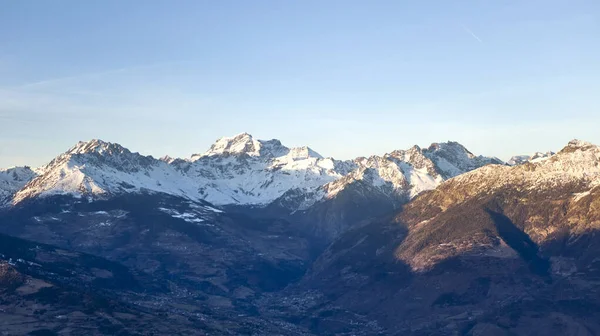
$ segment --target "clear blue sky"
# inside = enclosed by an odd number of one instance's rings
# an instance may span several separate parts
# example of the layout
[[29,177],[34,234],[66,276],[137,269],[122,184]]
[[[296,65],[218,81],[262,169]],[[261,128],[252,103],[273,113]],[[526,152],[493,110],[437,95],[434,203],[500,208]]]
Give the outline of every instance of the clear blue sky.
[[115,142],[145,154],[187,157],[192,153],[205,151],[216,138],[246,131],[261,139],[280,138],[287,146],[308,145],[324,155],[345,159],[440,141],[457,140],[476,153],[507,158],[512,155],[544,150],[558,150],[572,137],[600,143],[600,0],[380,1],[329,0],[325,1],[132,0],[72,1],[5,0],[0,5],[0,166],[43,164],[78,141],[94,138]]

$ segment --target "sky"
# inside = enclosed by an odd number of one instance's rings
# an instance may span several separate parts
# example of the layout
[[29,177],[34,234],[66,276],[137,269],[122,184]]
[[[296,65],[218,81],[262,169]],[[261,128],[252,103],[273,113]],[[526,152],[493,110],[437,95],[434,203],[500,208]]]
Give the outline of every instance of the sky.
[[560,149],[574,137],[600,144],[600,2],[596,0],[472,0],[438,1],[359,0],[298,1],[262,0],[114,0],[92,1],[66,0],[5,0],[0,5],[0,167],[20,165],[40,166],[80,141],[96,138],[117,143],[145,155],[184,157],[207,150],[216,139],[246,131],[259,139],[279,139],[288,146],[308,145],[325,156],[347,159],[449,140],[460,142],[474,153],[507,159],[513,155]]

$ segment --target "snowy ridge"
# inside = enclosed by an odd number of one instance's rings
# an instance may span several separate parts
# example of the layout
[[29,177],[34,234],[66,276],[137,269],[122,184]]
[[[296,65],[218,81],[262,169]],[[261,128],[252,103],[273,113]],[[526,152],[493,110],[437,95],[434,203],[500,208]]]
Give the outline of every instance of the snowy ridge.
[[469,194],[479,193],[484,191],[489,192],[496,190],[508,185],[515,186],[521,190],[532,190],[541,191],[550,190],[564,186],[572,186],[576,192],[582,193],[600,185],[600,147],[587,142],[572,140],[560,151],[552,156],[535,159],[523,164],[514,166],[488,166],[466,174],[459,176],[452,180],[452,183],[465,186],[470,184]]
[[287,148],[277,140],[264,141],[256,140],[246,133],[233,137],[219,139],[205,154],[193,156],[187,160],[164,157],[159,160],[131,152],[120,145],[97,140],[81,142],[39,169],[40,175],[34,179],[12,188],[12,192],[18,191],[11,202],[15,204],[32,197],[65,194],[77,197],[90,196],[101,198],[124,193],[156,192],[185,197],[192,200],[206,200],[218,205],[233,204],[265,205],[274,200],[290,189],[297,188],[308,191],[341,177],[335,169],[337,165],[347,170],[342,162],[323,157],[308,147]]
[[122,193],[141,192],[160,192],[199,200],[198,194],[193,182],[179,173],[166,163],[150,157],[131,152],[122,146],[98,140],[93,140],[88,142],[81,142],[40,169],[40,175],[32,180],[16,193],[12,203],[17,203],[30,197],[63,194],[67,194],[77,197],[86,196],[105,197]]
[[204,155],[194,155],[190,160],[173,161],[172,165],[189,177],[199,183],[199,193],[204,200],[218,205],[233,204],[265,205],[275,200],[291,189],[298,189],[308,192],[343,176],[338,170],[344,171],[344,164],[330,158],[324,158],[308,147],[288,148],[282,145],[279,140],[255,140],[250,134],[244,133],[234,137],[220,138]]
[[278,140],[258,140],[246,133],[219,139],[203,154],[196,154],[188,159],[179,159],[166,156],[160,159],[133,153],[120,145],[97,140],[81,142],[36,171],[39,175],[33,175],[12,189],[13,205],[31,197],[63,194],[101,198],[126,193],[164,193],[194,200],[204,200],[216,205],[243,205],[264,206],[282,198],[289,198],[293,210],[306,207],[320,201],[335,197],[349,186],[359,184],[366,188],[365,192],[379,192],[395,199],[409,199],[424,191],[435,188],[446,179],[491,163],[500,163],[498,159],[474,156],[461,145],[454,142],[435,144],[426,149],[415,146],[407,150],[398,150],[383,156],[374,156],[347,161],[341,161],[323,157],[309,147],[288,148]]
[[[503,163],[495,158],[477,157],[472,154],[461,145],[455,142],[435,143],[426,149],[421,149],[418,145],[406,150],[397,150],[382,157],[374,156],[367,159],[357,159],[356,162],[360,168],[356,172],[349,174],[357,179],[364,179],[361,171],[366,168],[372,169],[379,179],[380,183],[371,183],[376,186],[386,186],[398,196],[412,198],[422,192],[436,188],[442,181],[488,164]],[[336,194],[330,193],[328,198]]]
[[363,194],[375,192],[396,200],[409,200],[424,191],[434,189],[447,179],[489,164],[504,164],[499,159],[473,155],[461,145],[455,142],[435,143],[425,150],[416,145],[407,150],[397,150],[383,156],[372,156],[368,158],[360,157],[350,163],[346,163],[346,168],[354,164],[355,168],[339,179],[324,185],[310,194],[302,193],[294,190],[280,198],[280,203],[289,205],[296,210],[304,210],[315,204],[335,197],[352,185],[364,188]]

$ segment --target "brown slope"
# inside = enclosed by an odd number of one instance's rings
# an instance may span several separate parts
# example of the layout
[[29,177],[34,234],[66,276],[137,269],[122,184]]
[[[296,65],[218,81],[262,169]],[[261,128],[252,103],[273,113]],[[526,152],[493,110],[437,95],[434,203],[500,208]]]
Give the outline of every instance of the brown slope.
[[[337,334],[359,334],[352,328],[361,320],[363,326],[377,326],[382,334],[415,335],[488,335],[595,335],[600,333],[599,315],[600,301],[599,245],[600,189],[597,185],[599,148],[575,141],[549,160],[516,167],[488,166],[448,181],[435,190],[423,194],[411,202],[391,220],[376,222],[349,232],[328,248],[299,286],[288,291],[292,299],[311,289],[312,294],[300,314],[308,317],[303,321],[320,333],[331,332],[333,324]],[[352,322],[341,323],[349,313],[355,314]]]

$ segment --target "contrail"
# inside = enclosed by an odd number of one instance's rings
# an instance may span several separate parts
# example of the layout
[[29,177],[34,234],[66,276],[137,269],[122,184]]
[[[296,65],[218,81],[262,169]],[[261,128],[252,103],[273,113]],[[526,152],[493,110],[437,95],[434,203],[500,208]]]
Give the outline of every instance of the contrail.
[[483,43],[483,41],[466,26],[467,25],[461,24],[462,28],[474,38],[480,43]]

